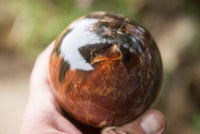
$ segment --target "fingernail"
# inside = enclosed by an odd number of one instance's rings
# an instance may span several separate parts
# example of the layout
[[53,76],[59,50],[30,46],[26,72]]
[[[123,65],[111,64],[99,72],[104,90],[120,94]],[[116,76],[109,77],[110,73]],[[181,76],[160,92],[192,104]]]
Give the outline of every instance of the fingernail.
[[145,133],[146,134],[161,134],[164,130],[162,122],[161,124],[160,121],[153,115],[147,115],[143,117],[140,124],[142,128]]
[[104,133],[105,134],[116,134],[113,130],[109,130]]
[[128,133],[124,131],[119,129],[120,128],[116,128],[115,130],[117,133],[118,134],[128,134]]
[[108,127],[104,129],[103,128],[102,134],[115,134],[117,133],[114,133],[114,129],[117,127]]

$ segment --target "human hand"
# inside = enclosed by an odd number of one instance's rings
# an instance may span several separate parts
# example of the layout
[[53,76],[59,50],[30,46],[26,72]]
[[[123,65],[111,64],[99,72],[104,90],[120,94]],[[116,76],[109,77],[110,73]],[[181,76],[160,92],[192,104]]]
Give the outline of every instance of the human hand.
[[84,134],[101,134],[99,133],[106,134],[160,134],[164,132],[165,126],[165,119],[162,113],[157,110],[152,109],[147,111],[135,120],[125,125],[113,128],[106,128],[103,130],[85,125],[76,121],[71,117],[65,113],[61,109],[56,102],[56,101],[51,92],[53,86],[49,77],[49,60],[51,52],[53,48],[53,44],[51,44],[46,50],[39,55],[36,61],[31,75],[30,84],[30,89],[29,100],[25,111],[21,129],[20,134]]

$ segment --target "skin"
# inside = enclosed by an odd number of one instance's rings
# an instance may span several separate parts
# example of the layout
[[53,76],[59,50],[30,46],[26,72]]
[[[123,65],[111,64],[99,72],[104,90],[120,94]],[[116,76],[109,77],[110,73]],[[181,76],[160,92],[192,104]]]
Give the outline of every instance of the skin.
[[38,57],[36,61],[31,75],[30,82],[30,87],[29,98],[27,106],[24,115],[21,129],[20,134],[84,134],[113,134],[146,134],[146,133],[141,124],[141,122],[144,122],[147,117],[151,116],[157,123],[157,130],[148,134],[160,134],[164,132],[165,126],[165,119],[163,115],[160,111],[153,109],[148,110],[140,116],[135,120],[124,125],[123,126],[106,128],[102,130],[98,128],[95,128],[84,125],[77,122],[67,115],[63,111],[58,105],[55,100],[55,99],[50,91],[53,87],[49,77],[49,59],[51,52],[53,48],[53,43],[48,48],[43,51]]

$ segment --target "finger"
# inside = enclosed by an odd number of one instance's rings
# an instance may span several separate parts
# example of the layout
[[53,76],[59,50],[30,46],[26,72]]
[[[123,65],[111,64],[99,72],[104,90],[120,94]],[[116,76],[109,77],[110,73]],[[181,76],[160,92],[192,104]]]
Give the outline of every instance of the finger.
[[59,109],[51,92],[50,91],[51,87],[52,89],[51,83],[49,80],[48,72],[50,55],[52,51],[54,42],[53,42],[38,56],[35,63],[31,74],[30,83],[30,90],[28,103],[26,107],[25,113],[26,115],[33,114],[51,112],[57,112]]
[[57,108],[55,103],[54,98],[51,92],[50,93],[51,88],[53,88],[49,79],[49,72],[48,74],[49,68],[49,63],[50,55],[52,51],[54,42],[53,42],[38,56],[34,65],[30,80],[30,90],[29,103],[31,103],[32,104],[28,104],[32,107],[31,109],[35,108],[36,109],[40,109],[49,110],[49,109],[53,110],[57,110],[59,108]]
[[35,62],[31,77],[31,83],[29,84],[35,83],[35,80],[39,80],[38,79],[42,82],[44,82],[40,80],[42,80],[47,78],[49,73],[48,74],[49,68],[49,64],[50,56],[54,46],[53,43],[54,45],[54,42],[50,44],[37,58]]
[[122,126],[114,128],[115,129],[105,130],[104,129],[103,134],[162,134],[164,131],[166,126],[165,123],[165,119],[163,114],[157,110],[151,109],[153,110],[149,110],[139,117],[136,120]]

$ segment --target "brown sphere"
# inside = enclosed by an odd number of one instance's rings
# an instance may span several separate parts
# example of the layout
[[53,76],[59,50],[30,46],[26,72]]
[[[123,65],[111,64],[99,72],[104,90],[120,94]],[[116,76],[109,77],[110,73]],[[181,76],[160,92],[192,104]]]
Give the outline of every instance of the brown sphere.
[[52,82],[55,88],[52,91],[58,103],[67,113],[83,123],[93,126],[98,127],[122,125],[134,119],[148,108],[155,99],[160,89],[162,74],[162,66],[159,51],[154,41],[148,32],[143,28],[128,18],[118,14],[106,12],[95,12],[82,17],[75,21],[64,30],[55,42],[55,46],[50,59],[50,74]]

